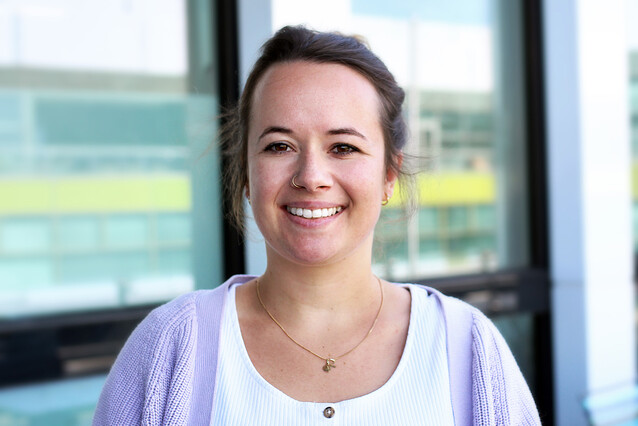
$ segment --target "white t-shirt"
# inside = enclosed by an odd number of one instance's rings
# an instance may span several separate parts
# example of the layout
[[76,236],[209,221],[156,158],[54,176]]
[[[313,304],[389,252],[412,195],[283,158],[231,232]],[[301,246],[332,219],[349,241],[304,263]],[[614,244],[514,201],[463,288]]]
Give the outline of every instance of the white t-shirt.
[[230,287],[221,329],[216,391],[212,424],[217,425],[366,425],[420,425],[454,425],[451,402],[444,319],[440,308],[434,297],[428,295],[427,291],[415,285],[406,285],[411,294],[411,306],[410,321],[406,343],[401,359],[394,373],[384,385],[369,394],[335,403],[303,402],[291,398],[267,382],[257,371],[250,360],[241,335],[235,301],[235,286]]

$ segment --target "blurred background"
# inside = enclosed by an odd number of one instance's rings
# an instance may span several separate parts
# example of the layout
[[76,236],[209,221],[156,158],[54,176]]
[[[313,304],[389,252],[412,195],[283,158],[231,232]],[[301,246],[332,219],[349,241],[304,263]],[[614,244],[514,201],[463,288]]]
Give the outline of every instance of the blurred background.
[[225,167],[214,144],[219,112],[233,104],[260,45],[282,25],[303,23],[313,28],[362,35],[391,70],[407,94],[405,113],[412,137],[407,148],[417,174],[417,213],[406,219],[400,195],[384,208],[376,233],[374,271],[386,279],[428,284],[476,305],[493,319],[510,345],[538,403],[545,424],[585,424],[609,413],[595,398],[602,393],[615,392],[610,405],[621,406],[622,421],[636,415],[634,259],[638,243],[638,71],[638,0],[606,2],[605,14],[584,0],[394,0],[328,0],[321,2],[269,0],[0,0],[0,425],[88,425],[107,371],[131,330],[154,307],[192,289],[213,288],[235,273],[262,273],[265,263],[264,243],[250,218],[248,238],[240,238],[225,219],[219,176]]

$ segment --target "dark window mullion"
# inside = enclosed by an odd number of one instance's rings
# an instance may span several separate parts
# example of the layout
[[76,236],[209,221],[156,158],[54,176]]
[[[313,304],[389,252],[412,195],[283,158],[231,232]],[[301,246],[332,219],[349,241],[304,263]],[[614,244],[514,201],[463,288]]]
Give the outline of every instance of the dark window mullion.
[[[240,93],[239,89],[240,85],[238,67],[238,38],[237,5],[235,0],[217,0],[216,12],[214,18],[217,24],[217,46],[219,73],[218,85],[219,91],[220,111],[225,111],[236,105]],[[244,239],[228,219],[228,213],[230,209],[230,201],[224,197],[222,202],[223,220],[224,275],[228,278],[232,275],[245,273],[244,246]],[[222,176],[229,165],[222,156],[221,163]],[[220,125],[224,124],[225,120],[222,116]]]
[[[525,58],[525,92],[527,115],[527,144],[529,207],[530,262],[531,266],[545,271],[546,285],[536,289],[549,304],[550,298],[550,271],[548,199],[546,136],[546,125],[543,34],[542,7],[542,0],[525,0],[523,4],[523,27]],[[534,315],[534,350],[536,401],[544,425],[554,425],[553,359],[552,352],[551,310],[549,305],[545,311]]]

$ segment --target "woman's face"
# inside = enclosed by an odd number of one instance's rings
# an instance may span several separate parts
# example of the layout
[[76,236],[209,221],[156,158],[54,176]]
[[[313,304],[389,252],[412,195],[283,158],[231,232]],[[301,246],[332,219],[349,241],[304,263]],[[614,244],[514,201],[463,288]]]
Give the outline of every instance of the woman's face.
[[[384,158],[385,150],[379,113],[380,103],[376,90],[364,77],[346,66],[335,64],[320,64],[300,61],[273,65],[262,77],[254,91],[248,137],[248,181],[247,194],[250,198],[254,217],[266,241],[269,256],[280,256],[301,264],[323,264],[337,262],[357,255],[370,257],[373,230],[380,214],[381,202],[392,193],[396,177],[386,170]],[[300,188],[293,187],[291,181],[293,177]]]

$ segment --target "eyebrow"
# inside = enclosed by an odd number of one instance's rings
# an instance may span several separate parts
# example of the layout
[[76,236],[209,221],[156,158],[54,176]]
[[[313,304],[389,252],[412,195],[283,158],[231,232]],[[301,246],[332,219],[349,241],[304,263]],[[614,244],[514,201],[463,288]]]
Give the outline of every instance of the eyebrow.
[[367,139],[364,135],[353,128],[340,128],[336,129],[332,129],[327,132],[329,135],[350,135],[358,137],[364,140],[368,140]]
[[269,126],[263,131],[259,137],[259,139],[260,139],[269,134],[274,133],[292,134],[293,132],[291,129],[283,127],[277,126]]
[[[364,140],[368,139],[361,133],[355,129],[347,127],[349,128],[342,128],[332,129],[327,132],[328,135],[349,135],[353,136],[358,137]],[[276,133],[289,134],[293,134],[293,131],[291,129],[279,126],[269,126],[263,131],[259,137],[260,139],[269,134]]]

